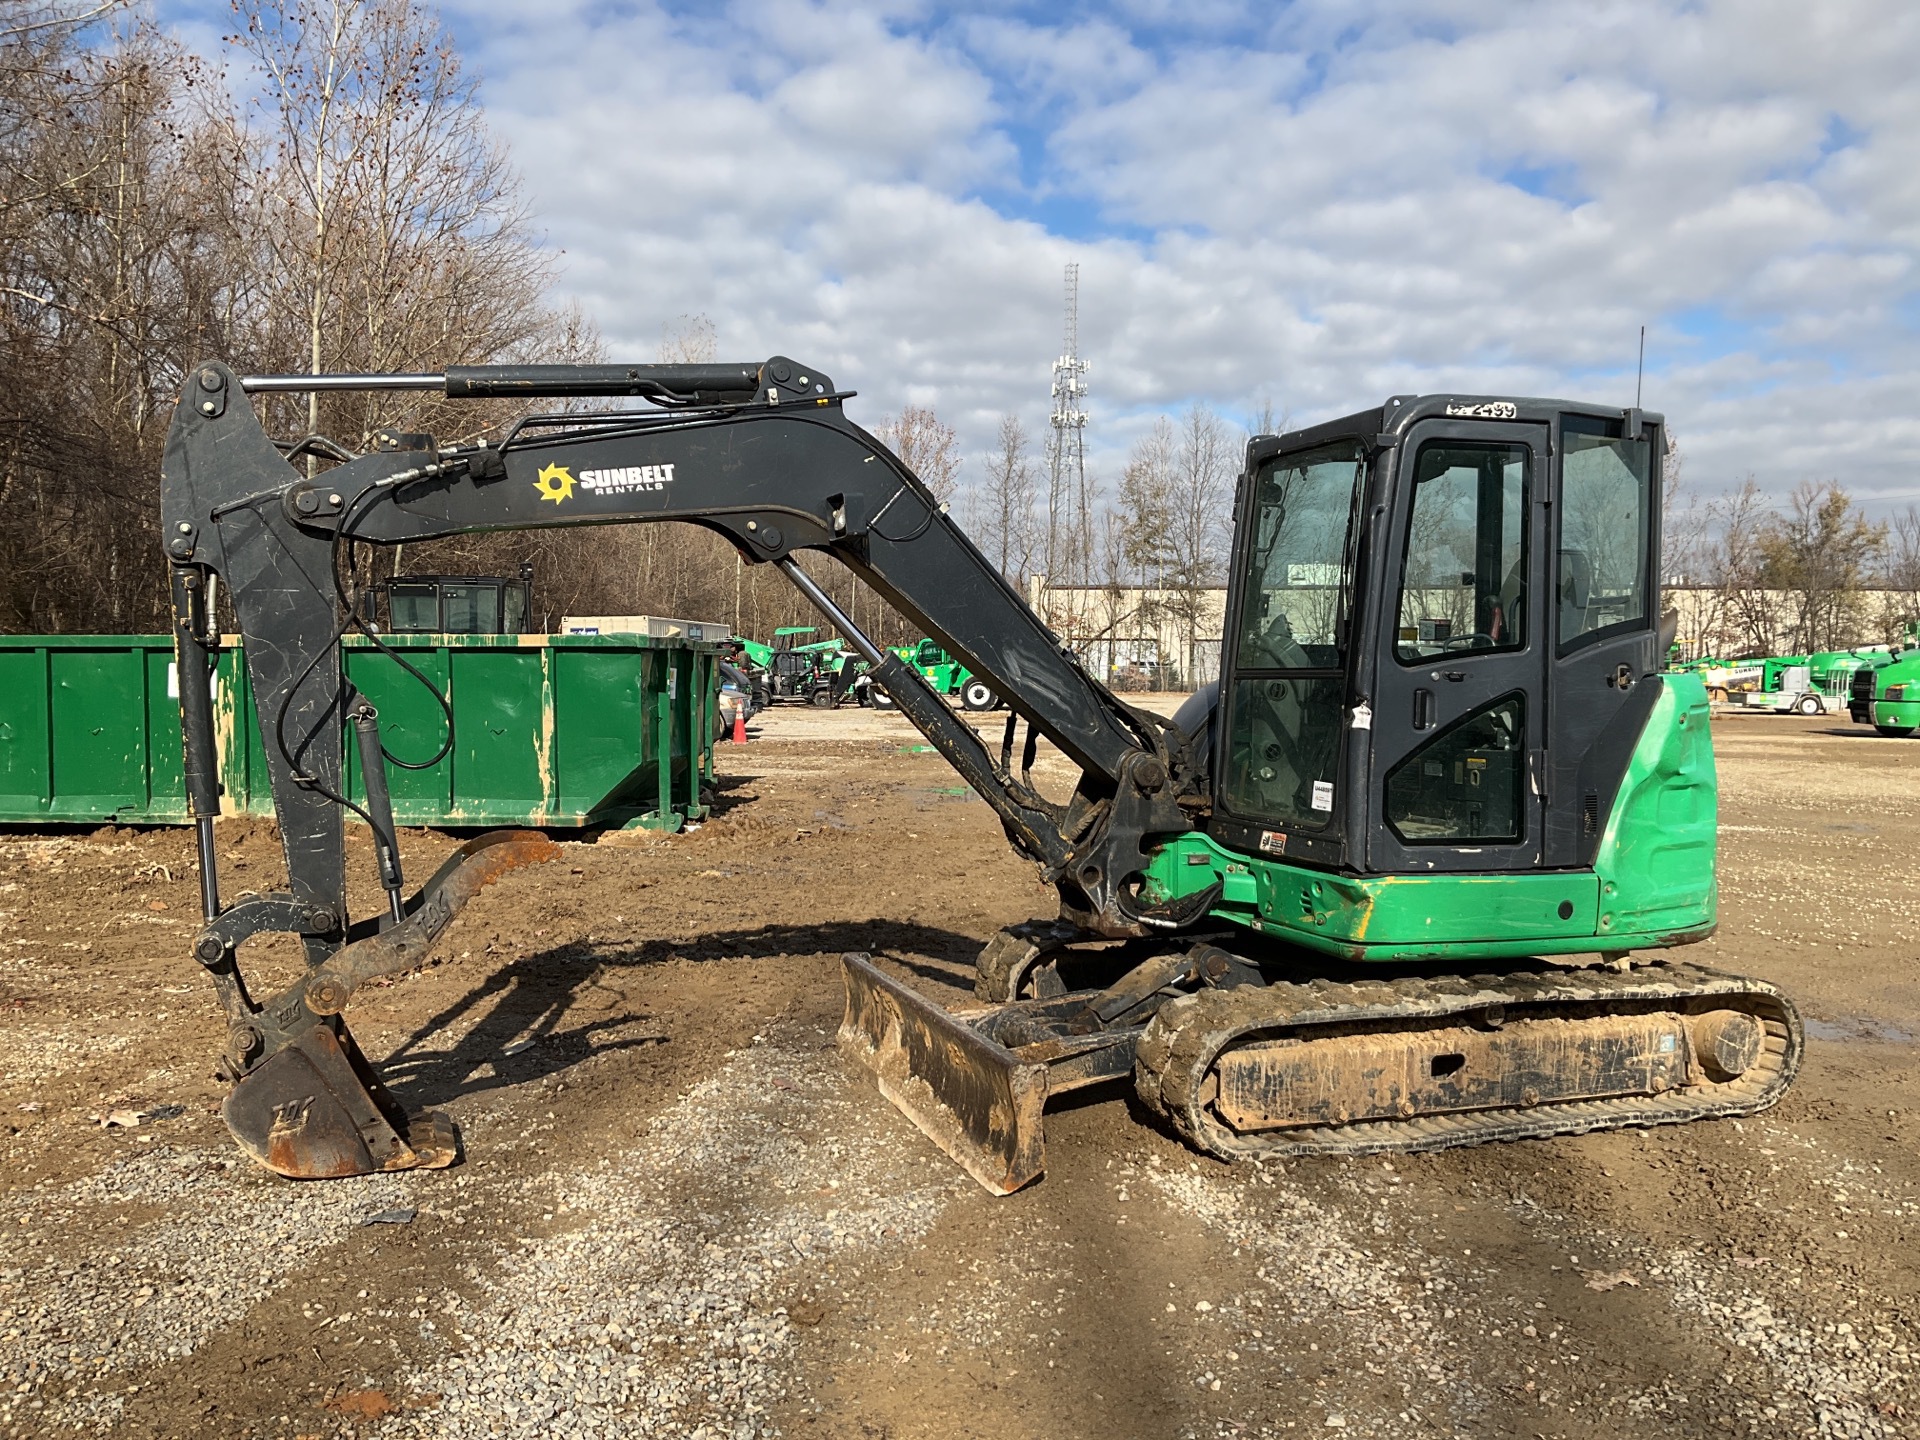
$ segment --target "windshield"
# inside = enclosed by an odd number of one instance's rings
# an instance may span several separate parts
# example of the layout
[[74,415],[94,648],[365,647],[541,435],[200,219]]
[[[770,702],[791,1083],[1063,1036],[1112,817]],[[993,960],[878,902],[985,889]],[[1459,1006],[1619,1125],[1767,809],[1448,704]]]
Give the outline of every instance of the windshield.
[[1228,810],[1243,817],[1307,829],[1325,828],[1335,813],[1344,685],[1341,660],[1351,603],[1353,528],[1365,472],[1365,454],[1357,441],[1342,442],[1278,459],[1257,473],[1247,582],[1239,629],[1238,671],[1229,701],[1228,752],[1221,794]]
[[429,584],[404,585],[396,582],[389,588],[390,629],[397,633],[431,633],[440,630],[439,597],[437,588]]
[[1248,583],[1241,624],[1239,666],[1244,670],[1338,669],[1351,579],[1350,523],[1364,470],[1364,457],[1358,442],[1344,441],[1320,449],[1277,459],[1258,473]]

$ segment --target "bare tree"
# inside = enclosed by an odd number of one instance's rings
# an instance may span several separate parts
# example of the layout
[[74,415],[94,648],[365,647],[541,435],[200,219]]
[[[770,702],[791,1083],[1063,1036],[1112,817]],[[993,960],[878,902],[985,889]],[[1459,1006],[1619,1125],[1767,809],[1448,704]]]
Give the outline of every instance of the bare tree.
[[907,405],[897,417],[884,418],[873,431],[943,504],[951,500],[957,487],[961,463],[955,429],[941,422],[931,408]]
[[1209,408],[1195,401],[1178,424],[1169,506],[1171,567],[1168,603],[1181,629],[1183,638],[1182,680],[1188,685],[1195,682],[1202,633],[1217,616],[1210,592],[1224,580],[1234,469],[1233,445],[1228,428]]
[[1708,510],[1688,484],[1684,469],[1685,456],[1676,437],[1669,430],[1667,451],[1662,469],[1661,514],[1661,573],[1664,584],[1700,583],[1711,531]]
[[1920,623],[1920,508],[1911,505],[1893,518],[1884,552],[1881,583],[1887,593],[1878,623],[1881,640],[1892,643],[1908,639]]
[[663,324],[659,358],[662,364],[693,364],[710,363],[718,357],[717,331],[712,321],[703,313],[681,315]]
[[21,629],[146,629],[164,626],[163,574],[152,538],[160,443],[183,364],[221,324],[230,216],[219,187],[205,180],[219,140],[176,112],[178,88],[205,81],[194,61],[147,26],[133,23],[82,42],[79,26],[103,13],[97,6],[3,3],[0,24],[0,499],[9,519],[0,529],[0,624]]
[[1711,538],[1705,554],[1704,579],[1713,591],[1719,613],[1710,620],[1703,635],[1704,648],[1728,656],[1766,654],[1774,650],[1783,619],[1775,597],[1770,593],[1760,541],[1775,517],[1752,474],[1742,484],[1708,505]]
[[1796,487],[1784,512],[1776,515],[1757,537],[1762,578],[1770,588],[1789,593],[1788,647],[1798,654],[1838,648],[1858,641],[1862,618],[1858,613],[1859,592],[1867,572],[1885,546],[1887,526],[1869,522],[1857,512],[1847,491],[1835,481],[1806,481]]
[[[517,175],[486,127],[475,78],[464,71],[450,36],[434,13],[401,0],[240,0],[234,46],[258,75],[259,86],[230,180],[250,204],[249,233],[264,249],[256,333],[249,337],[260,361],[278,368],[368,370],[440,369],[449,364],[544,356],[556,317],[543,303],[552,265],[528,227]],[[445,408],[419,392],[372,392],[336,397],[312,394],[303,421],[310,431],[332,425],[362,444],[382,425],[432,430]],[[462,407],[461,419],[500,417]]]
[[1172,423],[1164,416],[1157,418],[1153,428],[1132,447],[1121,475],[1117,505],[1126,560],[1139,585],[1150,588],[1162,587],[1174,565],[1173,528],[1176,438]]
[[1031,567],[1037,546],[1035,507],[1037,502],[1036,472],[1028,453],[1029,440],[1021,422],[1015,414],[1005,414],[998,425],[997,447],[986,463],[983,479],[969,496],[970,533],[1010,584],[1019,589]]

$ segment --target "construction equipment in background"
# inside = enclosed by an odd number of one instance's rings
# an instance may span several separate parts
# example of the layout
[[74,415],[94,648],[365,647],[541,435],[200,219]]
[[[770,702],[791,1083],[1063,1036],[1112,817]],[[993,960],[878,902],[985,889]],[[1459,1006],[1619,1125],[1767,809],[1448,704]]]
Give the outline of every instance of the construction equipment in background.
[[1709,689],[1710,698],[1750,710],[1812,717],[1848,709],[1858,723],[1867,719],[1855,694],[1856,678],[1891,664],[1899,652],[1885,645],[1841,651],[1818,652],[1807,656],[1757,657],[1725,664],[1709,664],[1700,669]]
[[516,579],[492,576],[414,575],[395,576],[376,585],[375,612],[385,615],[385,630],[391,634],[527,634],[531,622],[533,565],[524,562]]
[[[976,712],[985,712],[1000,708],[1003,703],[987,682],[972,675],[963,662],[956,660],[933,639],[923,639],[913,644],[891,647],[892,651],[915,669],[931,689],[944,696],[958,698],[965,709]],[[892,708],[892,702],[884,693],[877,691],[875,701],[881,708]]]
[[1857,669],[1850,677],[1850,714],[1857,723],[1871,723],[1880,735],[1892,738],[1908,738],[1920,729],[1920,649],[1909,647],[1893,651],[1885,663],[1874,667]]
[[[1853,710],[1852,699],[1856,676],[1864,673],[1868,675],[1894,662],[1899,652],[1887,645],[1840,651],[1817,652],[1806,657],[1803,664],[1781,663],[1777,671],[1776,685],[1766,693],[1749,693],[1744,699],[1748,708],[1762,708],[1781,713],[1815,716]],[[1855,715],[1856,722],[1868,717]]]
[[1762,688],[1767,673],[1763,659],[1755,658],[1716,662],[1696,672],[1711,702],[1717,704],[1731,703],[1733,696]]
[[846,671],[846,662],[854,653],[837,640],[809,641],[802,638],[819,633],[815,627],[788,626],[777,628],[770,646],[736,635],[731,638],[746,666],[757,671],[765,690],[764,705],[784,700],[802,701],[820,708],[831,708],[850,695],[855,671]]
[[[409,898],[392,835],[378,716],[341,679],[339,637],[366,624],[348,552],[474,531],[682,519],[724,534],[747,562],[775,564],[870,666],[869,675],[987,803],[1059,897],[1057,914],[1006,929],[978,957],[979,1011],[952,1014],[859,955],[847,955],[844,1044],[877,1072],[883,1091],[990,1190],[1015,1190],[1044,1168],[1042,1108],[1051,1093],[1128,1079],[1145,1108],[1196,1147],[1225,1158],[1387,1152],[1750,1113],[1774,1103],[1796,1074],[1803,1039],[1793,1006],[1772,986],[1657,957],[1715,930],[1716,787],[1705,693],[1697,679],[1664,676],[1658,571],[1662,420],[1637,409],[1511,397],[1409,396],[1298,432],[1252,439],[1237,490],[1222,680],[1168,720],[1127,705],[1087,674],[896,456],[844,414],[845,393],[814,368],[781,356],[758,365],[469,367],[426,377],[240,377],[216,362],[191,370],[167,443],[161,508],[177,623],[187,781],[202,857],[204,928],[194,947],[228,1010],[228,1125],[248,1154],[284,1175],[317,1176],[448,1163],[456,1151],[445,1117],[401,1114],[341,1019],[357,986],[417,965],[456,907],[496,874],[552,853],[542,837],[513,832],[474,841]],[[257,423],[248,392],[384,386],[438,390],[450,399],[637,396],[659,409],[531,415],[501,443],[358,455],[310,479],[286,463]],[[288,866],[287,891],[222,903],[213,843],[212,720],[201,684],[216,645],[205,597],[218,574],[243,631]],[[994,749],[904,659],[873,644],[793,558],[807,548],[831,554],[1008,703],[1010,716]],[[349,920],[341,826],[343,712],[361,756],[388,919]],[[233,949],[266,929],[300,935],[309,970],[264,1004],[248,994]],[[1044,794],[1030,773],[1043,736],[1080,772],[1070,796]]]

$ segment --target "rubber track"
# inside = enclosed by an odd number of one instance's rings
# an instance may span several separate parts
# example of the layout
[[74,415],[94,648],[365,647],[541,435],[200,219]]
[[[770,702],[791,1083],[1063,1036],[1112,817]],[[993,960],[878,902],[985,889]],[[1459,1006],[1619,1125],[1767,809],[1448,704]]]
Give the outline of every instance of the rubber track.
[[[1685,963],[1657,962],[1626,972],[1557,969],[1504,975],[1291,982],[1198,992],[1169,1001],[1152,1020],[1136,1048],[1135,1082],[1143,1103],[1165,1117],[1193,1146],[1226,1159],[1334,1154],[1412,1153],[1480,1143],[1752,1114],[1778,1101],[1796,1075],[1805,1039],[1792,1003],[1770,984]],[[1749,1071],[1732,1081],[1688,1086],[1659,1095],[1545,1103],[1525,1109],[1498,1109],[1239,1134],[1212,1116],[1206,1108],[1207,1079],[1216,1058],[1234,1043],[1317,1028],[1391,1030],[1394,1022],[1469,1022],[1493,1004],[1503,1006],[1509,1023],[1538,1010],[1564,1014],[1570,1007],[1601,1015],[1614,1010],[1731,1008],[1751,1013],[1764,1027],[1760,1058]]]

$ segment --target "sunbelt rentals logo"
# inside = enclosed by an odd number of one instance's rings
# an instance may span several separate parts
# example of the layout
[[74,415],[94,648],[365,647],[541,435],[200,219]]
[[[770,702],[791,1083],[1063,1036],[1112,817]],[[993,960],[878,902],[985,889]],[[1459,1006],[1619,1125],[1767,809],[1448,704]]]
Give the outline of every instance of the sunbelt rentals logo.
[[629,466],[581,471],[580,482],[586,489],[600,493],[627,493],[663,491],[674,479],[674,464],[661,464]]
[[583,470],[577,478],[566,465],[550,464],[541,469],[534,483],[541,497],[558,505],[573,498],[576,484],[591,492],[621,494],[663,491],[673,482],[675,466],[671,463]]

